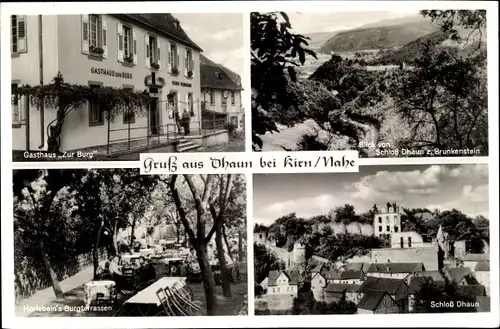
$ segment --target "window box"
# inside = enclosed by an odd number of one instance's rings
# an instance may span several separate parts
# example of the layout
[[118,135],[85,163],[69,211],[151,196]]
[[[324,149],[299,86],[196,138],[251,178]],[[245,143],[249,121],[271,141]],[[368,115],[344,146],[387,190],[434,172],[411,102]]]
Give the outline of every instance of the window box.
[[193,76],[193,72],[191,69],[189,72],[188,70],[188,75],[186,75],[190,78],[194,77]]
[[160,66],[158,63],[154,62],[152,63],[151,64],[151,68],[152,68],[156,70],[157,70],[161,67]]
[[104,53],[104,49],[100,47],[97,47],[92,45],[89,47],[89,51],[91,55],[98,57],[102,57]]
[[124,62],[128,64],[133,64],[134,60],[133,61],[133,56],[131,55],[127,56],[124,57]]
[[173,67],[171,71],[172,74],[174,75],[178,75],[179,73],[179,69],[177,67]]

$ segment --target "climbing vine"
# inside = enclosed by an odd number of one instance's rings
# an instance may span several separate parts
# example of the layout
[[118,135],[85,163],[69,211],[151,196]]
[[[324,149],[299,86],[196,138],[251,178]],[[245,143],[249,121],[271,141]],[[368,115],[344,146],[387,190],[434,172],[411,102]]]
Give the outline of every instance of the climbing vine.
[[140,116],[144,116],[147,114],[150,98],[149,94],[128,89],[105,86],[98,88],[94,88],[90,86],[66,83],[60,71],[53,79],[50,84],[34,86],[24,85],[13,90],[14,97],[25,96],[28,98],[31,105],[39,109],[43,107],[57,110],[56,118],[47,125],[48,147],[48,152],[52,152],[56,153],[60,152],[60,138],[65,120],[72,111],[76,109],[80,109],[90,101],[95,101],[102,112],[104,117],[113,122],[117,115],[125,113],[135,113]]

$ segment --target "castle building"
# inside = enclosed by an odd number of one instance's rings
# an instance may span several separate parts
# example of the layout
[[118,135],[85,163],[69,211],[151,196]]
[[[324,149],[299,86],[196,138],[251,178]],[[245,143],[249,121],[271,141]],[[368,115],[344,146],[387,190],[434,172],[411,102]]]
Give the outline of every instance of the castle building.
[[[100,146],[126,139],[136,139],[167,134],[168,125],[175,126],[175,112],[189,111],[193,123],[201,120],[200,54],[202,49],[192,41],[175,16],[168,14],[93,14],[71,15],[11,15],[11,65],[12,69],[11,86],[13,90],[24,85],[48,85],[60,71],[66,83],[87,86],[94,88],[110,87],[133,90],[150,94],[151,101],[145,114],[140,116],[133,113],[119,114],[118,118],[109,121],[97,101],[90,101],[71,111],[65,118],[60,141],[60,150],[69,151]],[[56,120],[56,109],[34,107],[24,97],[13,97],[12,104],[13,150],[47,150],[48,129]]]
[[397,233],[401,232],[401,216],[399,207],[395,204],[388,203],[385,208],[380,211],[374,215],[373,228],[374,226],[374,235],[381,237],[386,237],[390,238],[393,233]]

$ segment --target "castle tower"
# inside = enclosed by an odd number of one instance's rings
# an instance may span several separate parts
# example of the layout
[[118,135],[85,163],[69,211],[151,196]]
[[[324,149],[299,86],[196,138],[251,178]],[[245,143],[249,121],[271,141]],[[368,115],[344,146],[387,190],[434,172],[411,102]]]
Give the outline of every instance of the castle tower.
[[293,262],[297,264],[300,264],[305,262],[306,260],[306,246],[303,244],[299,243],[295,243],[294,245],[293,254]]

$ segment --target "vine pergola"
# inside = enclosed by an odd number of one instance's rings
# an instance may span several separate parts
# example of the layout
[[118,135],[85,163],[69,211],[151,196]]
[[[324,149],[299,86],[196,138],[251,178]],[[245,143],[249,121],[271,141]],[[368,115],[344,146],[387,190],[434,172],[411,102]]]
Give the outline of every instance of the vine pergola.
[[117,115],[125,113],[134,113],[140,116],[147,115],[151,97],[146,93],[128,89],[103,86],[99,88],[95,88],[85,85],[71,84],[64,81],[62,74],[59,71],[50,84],[34,86],[24,85],[13,90],[14,97],[26,96],[29,100],[29,103],[39,109],[50,108],[57,110],[56,118],[49,123],[46,128],[48,138],[47,142],[48,148],[48,152],[55,153],[60,153],[60,138],[65,120],[70,113],[76,109],[80,109],[90,101],[95,101],[98,106],[108,121],[113,122]]

